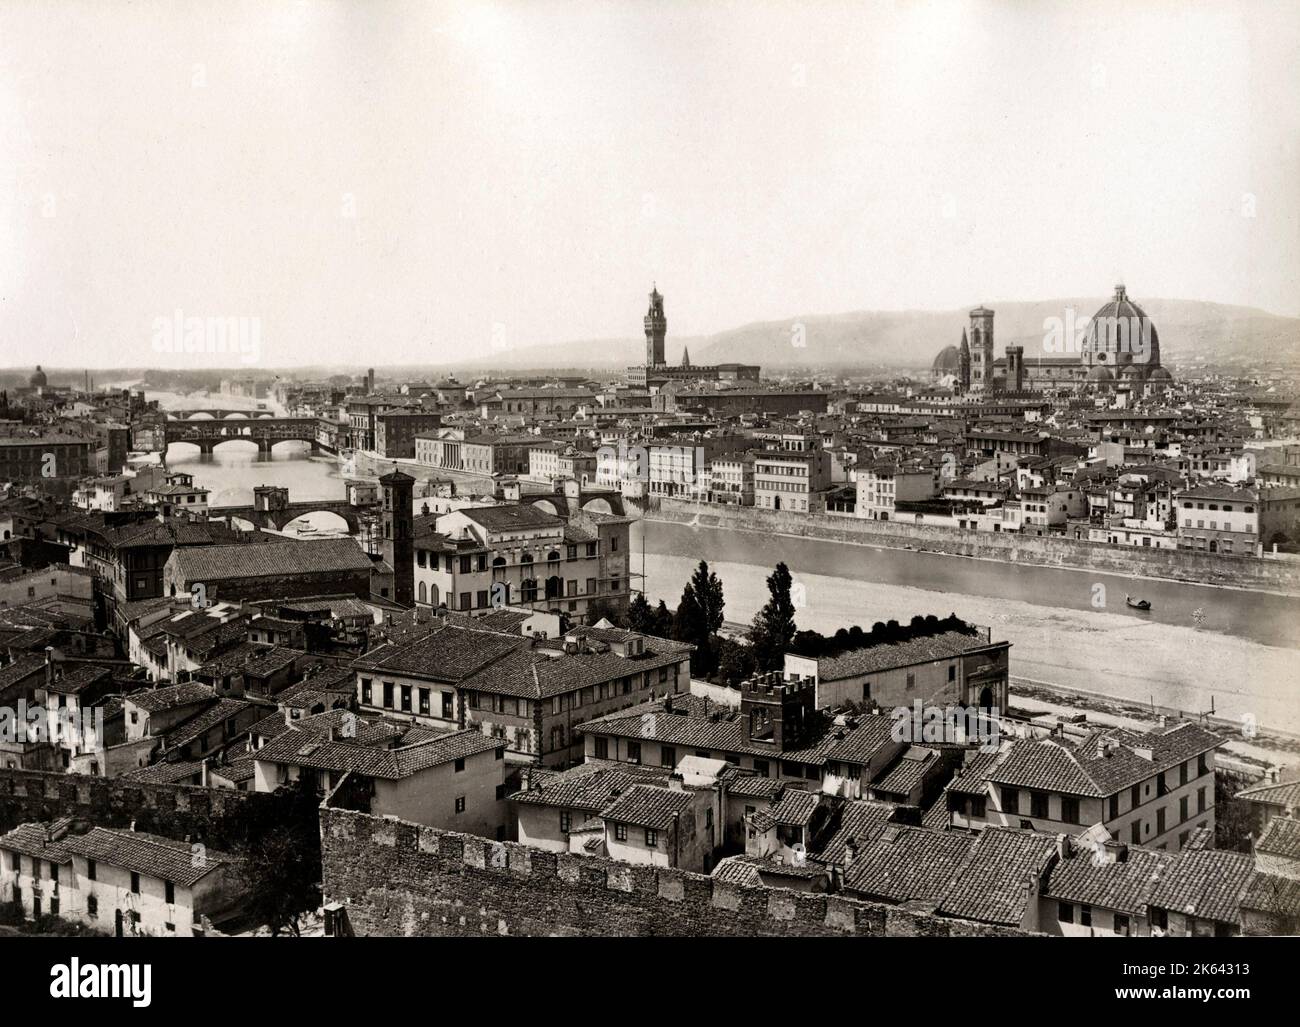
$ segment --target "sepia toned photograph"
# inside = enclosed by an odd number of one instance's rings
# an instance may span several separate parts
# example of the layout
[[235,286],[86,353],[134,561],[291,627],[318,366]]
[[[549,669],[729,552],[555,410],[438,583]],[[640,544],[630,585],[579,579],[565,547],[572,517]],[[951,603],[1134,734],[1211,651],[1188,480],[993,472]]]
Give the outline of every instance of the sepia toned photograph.
[[545,939],[611,940],[632,956],[721,967],[741,943],[782,959],[815,944],[833,967],[858,957],[884,975],[992,958],[1034,980],[1073,964],[1102,1015],[1141,999],[1212,1008],[1288,993],[1300,901],[1300,4],[1251,0],[0,0],[0,942],[20,1004],[103,999],[78,1011],[191,1008],[193,938],[226,939],[197,958],[233,982],[273,945],[281,970],[321,981],[320,945],[337,939],[344,961],[414,959],[459,976],[476,943],[568,965]]

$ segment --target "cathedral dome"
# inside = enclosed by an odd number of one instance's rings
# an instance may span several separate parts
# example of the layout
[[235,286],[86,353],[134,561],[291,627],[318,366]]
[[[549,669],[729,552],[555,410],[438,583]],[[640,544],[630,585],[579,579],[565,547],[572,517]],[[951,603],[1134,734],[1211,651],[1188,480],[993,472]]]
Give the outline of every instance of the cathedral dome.
[[1110,370],[1106,367],[1101,365],[1096,365],[1089,370],[1086,376],[1086,381],[1097,383],[1106,383],[1113,382],[1114,376]]
[[932,371],[939,374],[946,373],[958,373],[960,366],[960,355],[957,347],[952,344],[942,349],[935,358],[932,365]]
[[1139,305],[1128,298],[1125,285],[1116,285],[1112,299],[1101,306],[1093,316],[1089,325],[1085,360],[1090,365],[1103,363],[1124,365],[1131,364],[1160,366],[1160,355],[1158,333],[1152,320]]
[[38,364],[33,374],[29,378],[29,383],[31,387],[36,388],[46,387],[47,383],[47,377]]

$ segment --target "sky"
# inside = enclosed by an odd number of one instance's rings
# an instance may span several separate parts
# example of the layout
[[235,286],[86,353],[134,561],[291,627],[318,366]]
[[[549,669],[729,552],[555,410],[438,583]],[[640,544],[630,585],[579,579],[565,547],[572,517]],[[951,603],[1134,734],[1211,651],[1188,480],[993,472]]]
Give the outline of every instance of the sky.
[[716,332],[754,321],[864,309],[951,309],[989,302],[1107,295],[1122,280],[1133,297],[1204,299],[1300,316],[1300,11],[1297,3],[1067,2],[722,3],[663,0],[581,3],[298,2],[294,0],[5,0],[0,5],[0,366],[230,366],[229,355],[188,352],[169,326],[251,319],[260,364],[443,364],[551,341],[626,338],[630,363],[643,351],[641,321],[652,282],[665,294],[670,336]]

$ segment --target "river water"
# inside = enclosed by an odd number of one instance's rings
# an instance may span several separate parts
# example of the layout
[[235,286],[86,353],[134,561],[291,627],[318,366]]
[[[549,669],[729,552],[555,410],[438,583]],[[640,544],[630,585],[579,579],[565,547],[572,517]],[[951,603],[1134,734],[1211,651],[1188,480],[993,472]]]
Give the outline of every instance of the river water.
[[[955,613],[972,622],[992,626],[995,638],[1012,641],[1012,677],[1076,687],[1133,701],[1236,718],[1252,715],[1260,725],[1300,733],[1300,599],[1249,591],[970,559],[939,554],[644,521],[633,528],[633,571],[643,572],[646,596],[675,606],[694,565],[705,558],[724,581],[727,620],[747,623],[767,599],[765,579],[777,561],[784,561],[794,575],[798,625],[829,633],[840,627],[922,615]],[[167,464],[194,474],[196,481],[211,490],[211,505],[248,503],[257,484],[287,485],[292,501],[343,498],[344,485],[337,461],[287,443],[260,457],[254,444],[235,442],[202,457],[195,446],[172,445]],[[167,408],[241,405],[222,399],[162,397]],[[329,513],[307,518],[321,531],[337,529],[342,522]],[[1126,593],[1151,600],[1152,610],[1142,614],[1125,606]]]

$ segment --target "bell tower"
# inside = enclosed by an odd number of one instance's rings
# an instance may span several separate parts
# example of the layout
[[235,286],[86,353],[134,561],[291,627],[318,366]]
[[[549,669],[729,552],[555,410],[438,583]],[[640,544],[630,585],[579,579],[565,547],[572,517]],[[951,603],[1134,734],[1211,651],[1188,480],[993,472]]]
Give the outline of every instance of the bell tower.
[[394,577],[393,601],[406,608],[414,605],[414,582],[413,489],[415,478],[398,470],[395,465],[393,471],[379,478],[382,494],[381,522],[382,526],[382,554],[385,561],[392,569]]
[[994,363],[993,353],[994,341],[994,311],[980,306],[970,311],[971,388],[975,391],[987,391],[993,389]]
[[653,285],[648,310],[644,320],[644,326],[646,342],[646,368],[662,366],[666,363],[665,354],[665,341],[667,325],[663,304],[663,297]]

